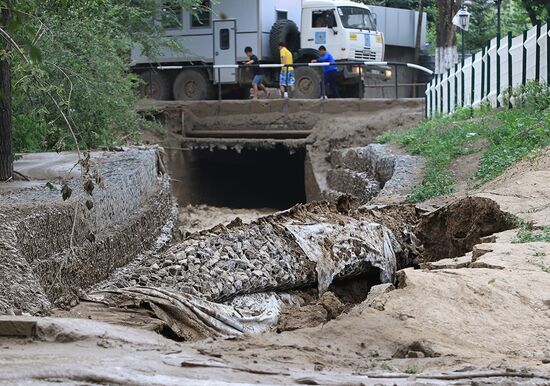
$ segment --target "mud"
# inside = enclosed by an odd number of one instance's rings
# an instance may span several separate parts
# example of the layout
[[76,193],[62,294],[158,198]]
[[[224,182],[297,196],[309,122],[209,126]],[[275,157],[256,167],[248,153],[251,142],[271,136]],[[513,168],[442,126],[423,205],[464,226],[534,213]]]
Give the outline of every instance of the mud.
[[467,197],[426,215],[421,219],[415,231],[416,236],[420,239],[424,249],[422,256],[422,262],[426,262],[449,258],[459,257],[472,250],[473,246],[479,243],[481,238],[516,227],[517,222],[511,215],[500,210],[498,204],[492,200],[476,197]]

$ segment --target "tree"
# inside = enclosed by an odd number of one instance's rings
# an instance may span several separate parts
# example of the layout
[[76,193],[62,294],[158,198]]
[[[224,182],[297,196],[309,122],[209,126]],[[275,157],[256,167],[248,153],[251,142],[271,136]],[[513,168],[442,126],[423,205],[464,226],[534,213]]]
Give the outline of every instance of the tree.
[[546,11],[546,16],[550,16],[550,0],[521,0],[522,4],[526,11],[533,26],[537,24],[537,20],[543,20],[544,16],[544,11]]
[[[1,40],[0,49],[0,142],[0,181],[5,181],[12,178],[13,170],[12,133],[11,85],[11,73],[10,58],[11,52],[9,43],[5,40]],[[11,5],[9,2],[5,4],[0,2],[1,7],[0,26],[3,31],[7,31],[11,16]]]
[[[129,53],[132,46],[139,45],[148,53],[153,53],[164,45],[177,46],[174,42],[163,38],[162,23],[151,22],[159,16],[158,0],[90,0],[84,1],[62,0],[0,0],[2,13],[0,43],[1,94],[0,131],[0,180],[8,180],[13,172],[13,151],[57,151],[79,148],[94,148],[128,142],[139,128],[148,123],[135,112],[135,104],[138,98],[134,92],[139,80],[129,70]],[[201,9],[202,0],[172,0],[172,4],[180,5],[188,10]]]
[[458,62],[458,56],[456,34],[456,28],[451,21],[461,7],[461,0],[438,0],[438,9],[436,33],[436,41],[435,68],[435,73],[443,73],[454,66],[454,64]]
[[[419,0],[418,5],[418,20],[417,24],[415,44],[414,63],[419,65],[420,59],[421,42],[422,30],[423,21],[424,5],[423,0]],[[418,72],[414,70],[413,75],[413,83],[416,83],[418,78]],[[413,89],[413,97],[416,97],[417,91],[416,85]]]

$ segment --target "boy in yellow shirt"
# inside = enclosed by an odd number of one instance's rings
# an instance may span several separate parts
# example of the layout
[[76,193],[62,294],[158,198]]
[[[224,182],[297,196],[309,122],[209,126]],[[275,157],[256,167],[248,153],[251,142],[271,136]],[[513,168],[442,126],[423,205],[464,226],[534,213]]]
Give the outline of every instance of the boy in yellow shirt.
[[[291,93],[293,91],[295,84],[295,76],[294,67],[290,66],[281,68],[280,77],[280,91],[282,97],[288,97],[287,89],[290,89]],[[292,54],[286,47],[285,43],[281,42],[278,45],[280,52],[280,56],[281,64],[293,64],[293,58]]]

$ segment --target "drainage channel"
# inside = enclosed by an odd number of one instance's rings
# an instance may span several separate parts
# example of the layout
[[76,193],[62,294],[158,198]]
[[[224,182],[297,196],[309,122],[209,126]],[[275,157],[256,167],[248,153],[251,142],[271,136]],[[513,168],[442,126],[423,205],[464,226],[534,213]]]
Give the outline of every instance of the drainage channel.
[[[262,148],[217,146],[208,148],[167,149],[168,163],[175,194],[181,206],[194,205],[225,207],[230,210],[268,208],[285,211],[271,214],[249,223],[235,219],[224,226],[216,226],[186,235],[166,249],[136,260],[93,288],[88,297],[97,313],[98,304],[110,306],[110,313],[128,312],[123,305],[138,305],[132,313],[158,325],[157,331],[167,337],[178,340],[197,340],[212,336],[291,330],[323,324],[349,310],[366,299],[372,287],[378,285],[403,286],[396,271],[441,258],[454,257],[469,251],[482,237],[512,227],[509,220],[492,201],[485,199],[468,199],[427,216],[411,205],[359,206],[345,195],[332,202],[314,202],[306,204],[305,147],[292,148],[277,145]],[[374,167],[370,175],[381,183],[377,171],[389,169],[393,174],[383,187],[390,186],[399,165],[388,168]],[[349,156],[338,167],[356,165]]]
[[305,147],[290,150],[282,145],[276,145],[268,149],[259,149],[236,147],[210,149],[170,148],[166,150],[168,155],[168,167],[172,180],[173,193],[181,206],[206,204],[210,206],[234,208],[272,208],[280,210],[287,209],[297,204],[306,202],[304,176]]

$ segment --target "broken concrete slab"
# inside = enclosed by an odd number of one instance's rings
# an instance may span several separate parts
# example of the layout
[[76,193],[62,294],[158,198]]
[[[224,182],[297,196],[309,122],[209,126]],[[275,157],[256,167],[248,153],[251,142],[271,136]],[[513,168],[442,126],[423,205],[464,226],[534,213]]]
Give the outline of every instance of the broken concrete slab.
[[[347,148],[336,150],[331,153],[331,162],[332,168],[327,173],[327,189],[345,194],[350,194],[358,199],[360,203],[364,204],[372,200],[375,203],[392,203],[404,201],[406,197],[416,185],[420,183],[423,177],[424,161],[419,157],[404,154],[387,145],[371,144],[365,147]],[[362,181],[362,186],[358,186],[358,181]],[[380,187],[374,190],[375,185]]]

